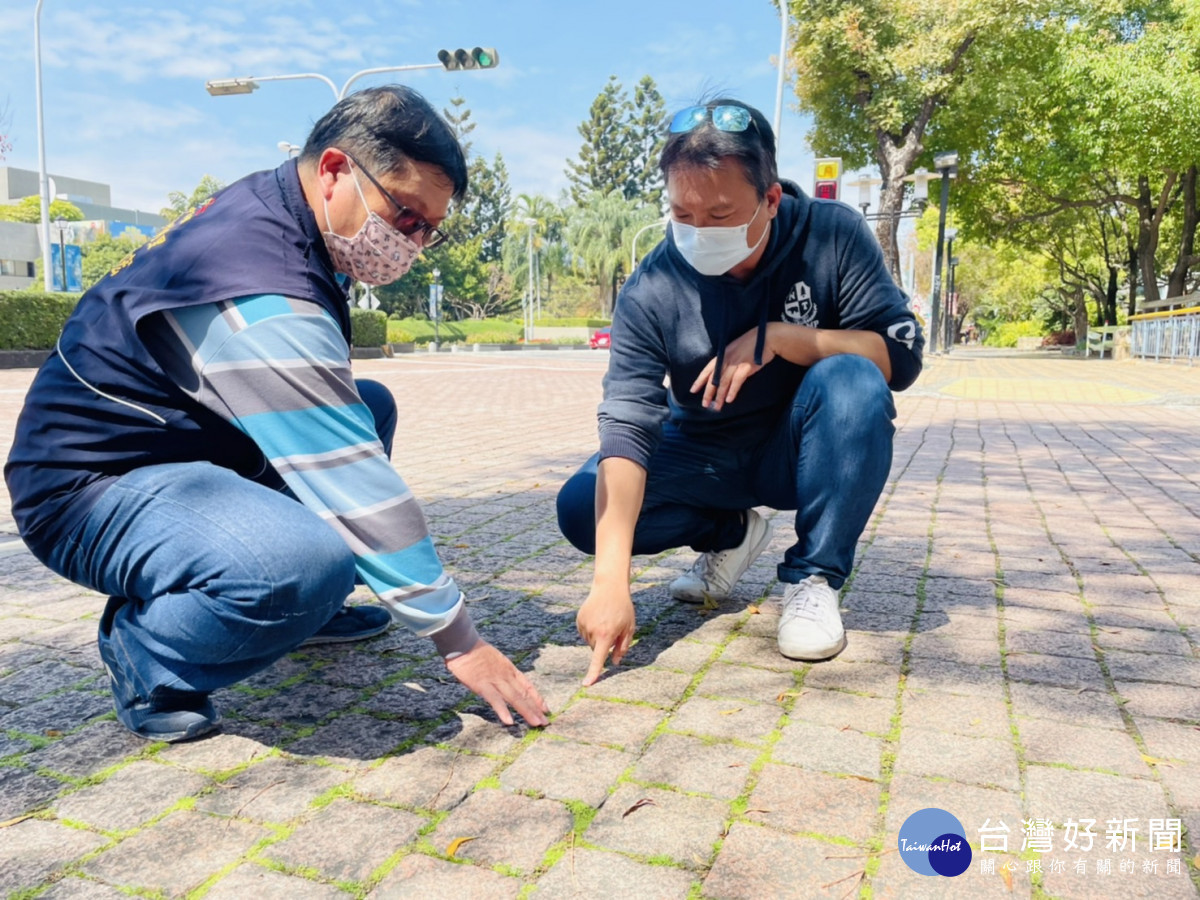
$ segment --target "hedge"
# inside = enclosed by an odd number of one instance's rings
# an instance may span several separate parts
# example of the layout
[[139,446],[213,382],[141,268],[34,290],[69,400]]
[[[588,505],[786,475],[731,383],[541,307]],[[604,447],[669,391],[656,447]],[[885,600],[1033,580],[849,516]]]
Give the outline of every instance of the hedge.
[[595,318],[574,317],[557,319],[543,318],[535,319],[534,327],[585,327],[594,329],[611,325],[611,321],[607,319]]
[[[514,322],[498,319],[486,319],[484,320],[472,320],[440,321],[437,330],[438,339],[443,343],[465,343],[470,336],[478,334],[503,335],[506,343],[513,343],[522,341],[522,327],[519,321]],[[399,333],[406,335],[407,339],[418,344],[426,344],[433,341],[435,334],[434,323],[428,319],[407,318],[388,320],[388,342],[400,343]]]
[[78,302],[80,294],[50,293],[35,291],[0,291],[0,350],[48,350],[54,347],[65,323]]
[[388,322],[386,314],[378,310],[351,308],[350,312],[352,343],[353,347],[381,347],[388,342]]

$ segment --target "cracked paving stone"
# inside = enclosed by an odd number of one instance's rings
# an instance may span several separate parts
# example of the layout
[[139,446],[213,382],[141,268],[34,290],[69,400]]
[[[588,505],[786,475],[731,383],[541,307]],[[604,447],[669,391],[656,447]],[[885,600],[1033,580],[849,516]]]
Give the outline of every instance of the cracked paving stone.
[[562,898],[593,898],[633,896],[656,900],[660,898],[686,898],[695,876],[679,869],[664,866],[643,864],[622,855],[589,849],[572,848],[539,880],[531,897],[558,900]]
[[255,764],[217,786],[215,791],[197,798],[195,809],[217,815],[275,823],[287,822],[305,812],[314,800],[336,785],[349,782],[351,775],[336,768],[299,763],[279,758],[271,758]]
[[102,783],[76,791],[58,800],[53,808],[60,818],[82,822],[107,831],[126,831],[166,811],[182,798],[194,795],[211,784],[209,778],[174,767],[147,761],[137,761],[116,771]]
[[446,810],[458,806],[480,780],[491,774],[497,764],[495,760],[436,748],[424,748],[384,760],[378,767],[355,778],[354,787],[356,792],[370,798],[407,807]]
[[728,802],[686,795],[632,784],[620,786],[595,816],[584,836],[588,843],[604,848],[648,856],[666,856],[680,864],[699,869],[707,865],[715,844],[721,836],[729,811]]
[[74,777],[88,777],[115,764],[124,758],[138,754],[146,748],[147,744],[145,740],[134,735],[117,722],[109,720],[97,722],[76,733],[71,734],[28,756],[28,761],[34,766]]
[[401,859],[370,895],[371,900],[405,900],[440,897],[469,900],[515,900],[524,884],[516,878],[508,877],[478,866],[458,864],[418,854],[412,854]]
[[783,834],[765,828],[738,823],[732,827],[712,868],[703,882],[703,896],[715,900],[810,900],[817,897],[839,898],[853,893],[856,886],[855,872],[862,869],[865,860],[861,858],[838,858],[855,855],[843,845],[829,844],[813,839]]
[[612,745],[626,749],[636,749],[652,733],[664,716],[663,710],[638,705],[597,700],[581,699],[554,718],[547,730],[558,737],[592,743]]
[[44,806],[66,786],[57,780],[39,775],[25,769],[9,768],[0,770],[0,820],[4,820]]
[[255,900],[345,900],[348,894],[332,885],[324,884],[266,869],[252,863],[244,863],[217,882],[204,894],[205,900],[244,900],[251,897]]
[[468,836],[474,838],[458,850],[457,857],[488,866],[507,865],[526,872],[532,871],[542,859],[550,846],[565,838],[572,827],[573,819],[567,807],[557,801],[531,798],[498,790],[480,790],[470,796],[449,815],[427,839],[443,852],[455,838]]
[[747,803],[746,818],[792,832],[820,833],[825,836],[847,838],[862,845],[870,837],[876,811],[879,806],[882,786],[874,781],[852,777],[839,777],[782,765],[766,765]]
[[781,737],[772,750],[772,757],[777,761],[832,773],[877,778],[880,773],[880,763],[883,741],[846,727],[834,728],[802,721],[792,721],[783,729]]
[[668,720],[669,730],[749,742],[762,742],[775,728],[784,712],[780,706],[772,704],[758,704],[744,700],[722,699],[717,700],[694,696],[683,704]]
[[1016,752],[1010,739],[975,738],[916,728],[902,730],[894,771],[917,775],[942,777],[969,784],[990,784],[1015,791],[1020,785]]
[[33,819],[28,819],[8,826],[5,830],[5,840],[0,843],[0,893],[7,897],[20,889],[34,887],[66,864],[104,845],[108,839],[80,829],[70,828],[55,823]]
[[666,733],[659,736],[638,761],[631,777],[637,781],[668,785],[685,792],[707,794],[720,799],[732,800],[741,793],[759,751],[724,742],[709,742],[682,735]]
[[535,792],[557,800],[578,800],[594,807],[602,804],[609,793],[609,789],[619,777],[636,759],[633,755],[603,747],[542,738],[526,749],[500,776],[501,785],[509,790]]

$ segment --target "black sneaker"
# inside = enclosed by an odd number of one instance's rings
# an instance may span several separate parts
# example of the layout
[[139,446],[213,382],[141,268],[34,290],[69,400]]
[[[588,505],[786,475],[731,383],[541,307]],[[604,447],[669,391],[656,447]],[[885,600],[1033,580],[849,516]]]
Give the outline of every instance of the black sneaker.
[[357,606],[344,606],[318,631],[299,645],[304,646],[357,641],[376,636],[389,629],[392,623],[391,613],[385,608],[377,605],[361,605]]
[[208,694],[157,687],[148,700],[137,695],[132,686],[118,677],[119,668],[108,639],[102,635],[99,640],[99,651],[109,677],[117,718],[128,730],[144,739],[172,743],[196,739],[219,729],[221,721]]

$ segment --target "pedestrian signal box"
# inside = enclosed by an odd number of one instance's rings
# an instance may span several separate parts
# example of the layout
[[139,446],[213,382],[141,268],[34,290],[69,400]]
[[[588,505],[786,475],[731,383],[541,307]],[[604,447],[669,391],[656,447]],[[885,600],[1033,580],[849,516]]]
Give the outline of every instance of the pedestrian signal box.
[[815,161],[815,174],[813,195],[817,198],[835,200],[840,199],[840,183],[842,171],[842,158],[820,158]]

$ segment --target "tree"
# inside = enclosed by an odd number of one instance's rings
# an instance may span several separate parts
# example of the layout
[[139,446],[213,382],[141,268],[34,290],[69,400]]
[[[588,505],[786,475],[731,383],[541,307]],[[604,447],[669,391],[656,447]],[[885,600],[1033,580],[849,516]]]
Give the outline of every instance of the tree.
[[[41,199],[36,194],[21,199],[15,204],[0,206],[0,221],[9,221],[25,223],[41,223]],[[80,221],[84,219],[84,215],[78,207],[66,200],[54,199],[49,204],[49,218],[51,222],[57,219],[63,219],[69,221]]]
[[617,188],[605,194],[596,193],[585,198],[585,202],[570,212],[568,220],[568,238],[575,260],[596,283],[603,299],[603,309],[610,314],[614,307],[619,277],[628,273],[630,242],[638,229],[655,221],[659,215],[656,209],[625,198]]
[[[997,64],[1012,66],[1021,58],[1023,41],[1036,39],[1037,29],[1032,21],[1042,0],[986,0],[949,4],[936,0],[911,0],[889,4],[878,0],[790,0],[791,16],[797,24],[789,58],[796,73],[794,87],[802,108],[814,114],[810,142],[817,155],[842,156],[853,169],[873,160],[882,177],[877,233],[889,269],[898,281],[899,272],[896,236],[907,176],[926,152],[926,137],[936,132],[938,114],[953,101],[965,77],[976,72],[996,93]],[[992,107],[991,94],[980,88],[972,93],[974,121],[984,118]],[[969,150],[942,141],[940,149]]]
[[640,198],[645,203],[657,208],[661,202],[663,186],[657,160],[665,143],[664,124],[666,113],[664,101],[652,78],[646,74],[635,88],[628,126],[633,160],[626,186],[625,193],[626,198]]
[[589,194],[605,195],[615,190],[627,197],[629,174],[634,164],[634,151],[628,130],[628,120],[632,107],[626,92],[614,74],[591,105],[588,119],[578,126],[578,131],[583,139],[578,161],[567,161],[567,171],[571,196],[575,203],[581,205]]
[[7,97],[4,103],[0,107],[0,162],[3,162],[7,157],[7,153],[12,150],[11,131],[12,117]]
[[82,261],[82,284],[85,291],[107,274],[118,264],[147,240],[146,236],[128,231],[124,234],[116,237],[106,232],[100,234],[93,240],[81,245]]
[[443,108],[443,115],[461,146],[465,155],[469,156],[472,144],[465,138],[476,128],[476,123],[469,121],[472,113],[470,109],[465,107],[466,99],[458,94],[449,101],[454,110]]
[[173,191],[168,194],[169,205],[160,210],[160,215],[171,222],[190,210],[198,208],[225,185],[214,177],[206,174],[202,178],[190,196],[178,191]]

